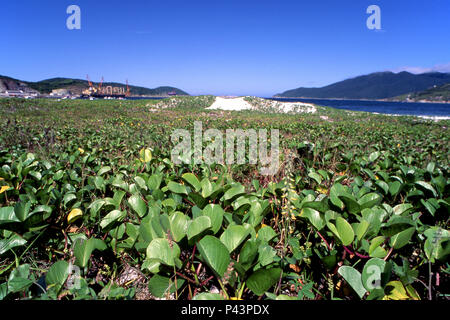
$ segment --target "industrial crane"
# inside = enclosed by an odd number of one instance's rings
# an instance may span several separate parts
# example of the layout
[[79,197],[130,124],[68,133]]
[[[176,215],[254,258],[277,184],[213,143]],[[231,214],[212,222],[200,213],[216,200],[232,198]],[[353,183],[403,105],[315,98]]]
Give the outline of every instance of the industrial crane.
[[88,97],[129,97],[130,95],[130,89],[128,79],[126,81],[126,90],[122,87],[116,87],[108,86],[104,88],[102,87],[104,82],[104,78],[102,75],[101,81],[98,86],[99,87],[95,86],[90,79],[89,75],[86,76],[89,85],[89,89],[82,91],[83,96]]
[[126,79],[126,84],[127,90],[125,94],[126,97],[129,97],[130,95],[130,90],[128,82],[128,79]]
[[102,86],[104,81],[104,77],[102,75],[102,78],[98,88],[98,92],[100,92],[101,94],[102,90]]

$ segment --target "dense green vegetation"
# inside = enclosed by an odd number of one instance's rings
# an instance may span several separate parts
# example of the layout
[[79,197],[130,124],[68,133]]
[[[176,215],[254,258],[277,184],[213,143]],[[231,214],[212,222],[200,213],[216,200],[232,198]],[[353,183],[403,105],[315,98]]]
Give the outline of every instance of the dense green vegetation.
[[[448,229],[449,207],[449,121],[432,122],[411,117],[393,117],[321,108],[317,114],[292,115],[204,110],[212,97],[184,97],[172,101],[166,109],[154,101],[61,101],[0,99],[0,299],[247,299],[445,299],[449,286],[450,233]],[[180,128],[192,131],[194,121],[202,121],[204,129],[280,128],[281,166],[276,176],[260,176],[256,165],[174,165],[170,159],[172,130]],[[72,265],[77,266],[81,280],[71,273]]]
[[426,90],[422,91],[405,94],[394,98],[394,100],[399,100],[403,101],[405,100],[420,101],[422,100],[439,102],[444,101],[450,101],[450,83],[448,83],[443,85],[430,88]]
[[450,82],[450,73],[441,73],[435,72],[419,74],[413,74],[406,72],[395,73],[391,72],[378,72],[349,79],[319,88],[299,88],[286,91],[277,95],[281,97],[300,97],[323,98],[371,99],[382,99],[395,97],[404,94],[425,90],[435,85],[442,85]]

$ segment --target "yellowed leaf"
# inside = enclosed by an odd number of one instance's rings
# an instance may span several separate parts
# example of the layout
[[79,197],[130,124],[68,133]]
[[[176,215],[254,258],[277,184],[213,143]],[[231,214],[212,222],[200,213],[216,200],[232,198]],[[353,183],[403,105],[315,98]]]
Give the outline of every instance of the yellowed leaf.
[[68,216],[67,219],[68,224],[70,224],[74,222],[80,218],[82,217],[83,213],[79,208],[71,210],[71,211]]
[[386,296],[382,299],[387,300],[409,300],[410,298],[407,294],[407,293],[401,281],[389,281],[391,282],[387,283],[385,291],[387,292]]
[[0,194],[4,193],[6,190],[10,189],[10,187],[8,186],[2,186],[0,189]]
[[150,149],[148,149],[142,148],[139,153],[140,157],[140,161],[146,163],[150,162],[152,158],[152,154]]
[[322,194],[327,194],[328,190],[328,189],[321,187],[319,187],[315,190]]

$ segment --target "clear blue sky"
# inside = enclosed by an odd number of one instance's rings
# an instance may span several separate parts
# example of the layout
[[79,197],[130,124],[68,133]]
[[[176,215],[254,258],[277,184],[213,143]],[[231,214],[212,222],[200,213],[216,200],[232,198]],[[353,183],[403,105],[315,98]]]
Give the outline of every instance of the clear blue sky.
[[[181,88],[192,94],[217,94],[270,96],[283,91],[302,86],[321,86],[358,75],[387,70],[433,70],[450,71],[450,0],[421,1],[415,0],[339,0],[334,1],[270,0],[195,0],[187,1],[121,0],[61,0],[49,1],[22,0],[18,1],[2,1],[0,8],[1,47],[0,54],[0,74],[26,80],[35,81],[55,77],[69,77],[85,79],[87,73],[96,82],[104,75],[106,81],[124,82],[128,78],[131,84],[152,87],[169,85]],[[81,7],[81,30],[67,30],[66,25],[66,9],[71,3]],[[373,3],[381,7],[381,31],[370,30],[366,27],[367,7]]]

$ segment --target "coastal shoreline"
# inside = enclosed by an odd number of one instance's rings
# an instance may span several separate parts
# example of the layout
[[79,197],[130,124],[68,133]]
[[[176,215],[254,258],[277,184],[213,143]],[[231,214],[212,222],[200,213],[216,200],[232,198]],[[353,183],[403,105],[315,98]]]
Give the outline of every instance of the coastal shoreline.
[[352,101],[368,101],[389,102],[410,103],[433,103],[446,104],[450,104],[450,101],[432,101],[428,100],[412,101],[399,100],[383,99],[366,99],[338,98],[324,98],[302,97],[287,97],[277,96],[273,96],[266,99],[298,99],[319,100],[336,100],[347,101],[345,100]]

